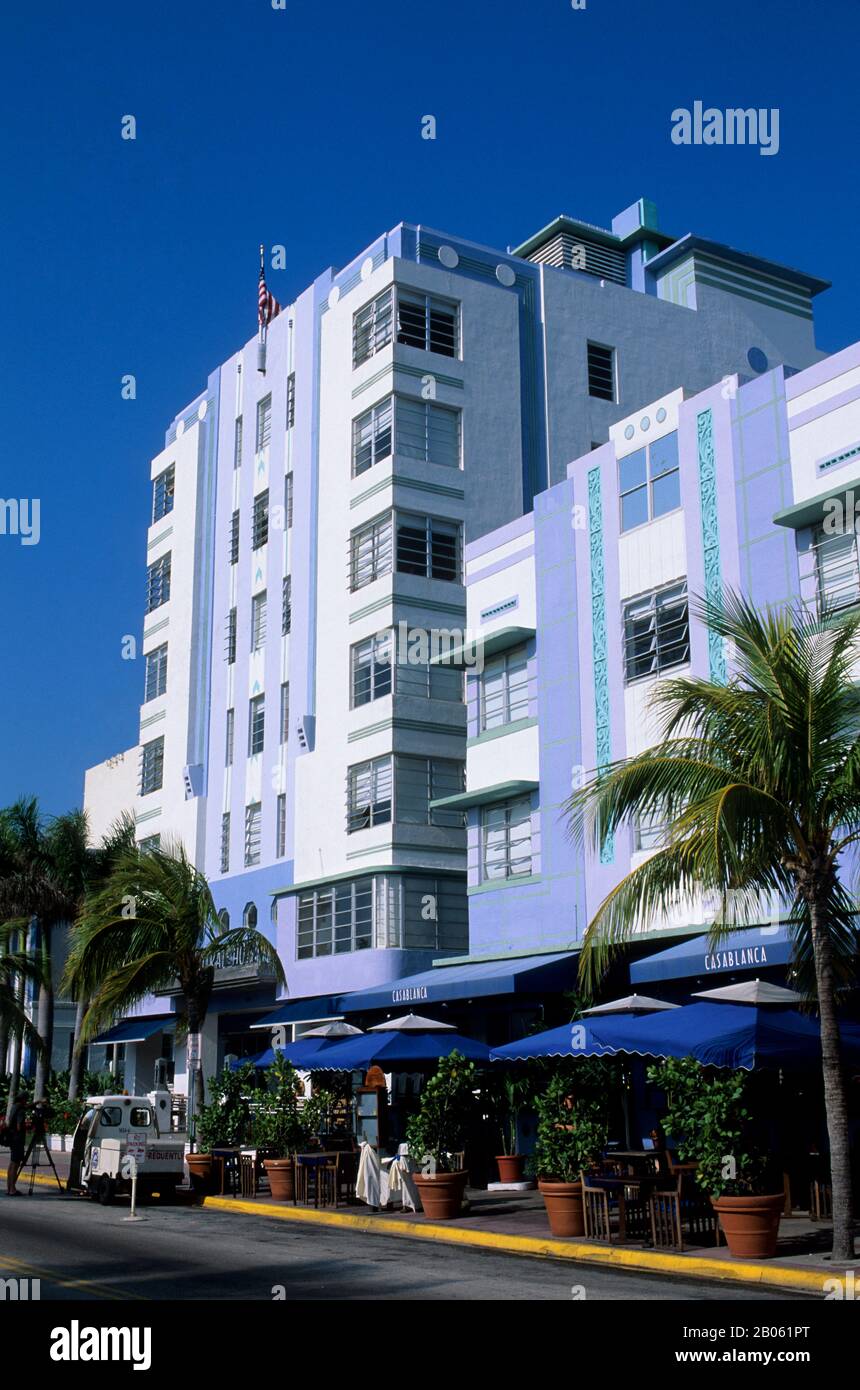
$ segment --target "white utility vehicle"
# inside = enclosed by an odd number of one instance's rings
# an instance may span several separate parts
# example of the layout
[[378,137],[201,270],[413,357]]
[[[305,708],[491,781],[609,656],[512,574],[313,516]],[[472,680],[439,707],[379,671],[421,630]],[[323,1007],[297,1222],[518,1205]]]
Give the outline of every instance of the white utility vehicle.
[[138,1197],[146,1198],[157,1192],[163,1200],[172,1196],[184,1177],[185,1134],[171,1130],[171,1094],[166,1090],[156,1090],[146,1096],[100,1095],[87,1098],[87,1110],[76,1127],[72,1147],[68,1191],[84,1191],[104,1204],[111,1203],[118,1192],[131,1192],[131,1178],[136,1168]]

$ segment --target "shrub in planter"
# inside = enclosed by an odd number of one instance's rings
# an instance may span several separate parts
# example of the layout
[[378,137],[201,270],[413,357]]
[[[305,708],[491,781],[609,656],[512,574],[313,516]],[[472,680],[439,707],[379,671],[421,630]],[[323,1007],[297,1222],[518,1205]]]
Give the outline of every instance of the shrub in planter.
[[543,1196],[551,1231],[555,1236],[580,1237],[585,1233],[582,1194],[581,1171],[595,1163],[606,1144],[608,1128],[603,1101],[578,1088],[572,1075],[561,1073],[551,1078],[544,1093],[534,1099],[538,1117],[536,1167],[539,1188]]
[[214,1148],[240,1146],[248,1141],[251,1126],[249,1096],[256,1084],[256,1073],[251,1063],[245,1063],[235,1070],[225,1067],[220,1075],[209,1079],[210,1101],[202,1107],[195,1120],[195,1140],[199,1152],[187,1154],[186,1160],[194,1188],[199,1191],[208,1191],[211,1187],[213,1168],[211,1153]]
[[755,1138],[754,1118],[746,1102],[749,1074],[740,1070],[709,1075],[699,1062],[691,1058],[668,1059],[648,1069],[648,1080],[666,1093],[668,1110],[662,1123],[666,1134],[677,1141],[680,1158],[697,1163],[696,1179],[703,1191],[711,1197],[732,1255],[771,1259],[776,1253],[780,1216],[785,1202],[780,1182]]
[[273,1198],[277,1200],[293,1200],[295,1192],[293,1154],[309,1146],[317,1131],[324,1103],[319,1096],[300,1103],[301,1084],[297,1072],[278,1051],[269,1072],[267,1093],[262,1097],[253,1121],[253,1140],[257,1147],[268,1150],[272,1156],[264,1160]]
[[527,1109],[531,1101],[533,1088],[529,1080],[508,1074],[493,1080],[488,1098],[496,1113],[502,1151],[495,1157],[499,1172],[499,1178],[502,1183],[522,1183],[526,1158],[518,1150],[518,1122],[520,1114]]
[[410,1156],[421,1168],[415,1179],[426,1215],[432,1219],[451,1219],[459,1214],[468,1177],[467,1171],[454,1169],[455,1154],[462,1149],[474,1108],[477,1083],[475,1065],[454,1050],[449,1057],[440,1059],[436,1074],[428,1080],[422,1091],[419,1111],[409,1119],[406,1134]]

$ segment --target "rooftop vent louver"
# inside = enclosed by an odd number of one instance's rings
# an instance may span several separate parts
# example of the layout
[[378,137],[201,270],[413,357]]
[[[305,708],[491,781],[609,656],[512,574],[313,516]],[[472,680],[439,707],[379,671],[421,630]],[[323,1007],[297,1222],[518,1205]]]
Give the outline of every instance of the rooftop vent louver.
[[559,231],[528,254],[526,259],[534,263],[541,263],[557,268],[583,271],[596,277],[610,280],[621,285],[626,285],[626,269],[624,252],[620,249],[567,231]]

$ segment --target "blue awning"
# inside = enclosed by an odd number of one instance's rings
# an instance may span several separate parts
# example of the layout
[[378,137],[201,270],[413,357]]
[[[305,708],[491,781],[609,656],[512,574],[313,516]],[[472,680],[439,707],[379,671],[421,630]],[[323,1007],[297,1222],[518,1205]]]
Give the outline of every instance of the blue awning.
[[176,1021],[175,1014],[124,1019],[91,1041],[96,1044],[130,1043],[144,1041],[160,1032],[173,1031]]
[[282,1001],[271,1013],[251,1025],[251,1029],[271,1029],[282,1024],[337,1019],[343,1016],[342,996],[312,996],[306,998]]
[[348,1013],[428,1002],[439,1002],[502,995],[539,993],[559,991],[571,986],[574,981],[577,957],[574,951],[556,954],[516,957],[435,967],[420,973],[342,996],[340,1000],[341,1013]]
[[788,965],[792,955],[792,942],[785,928],[781,926],[776,928],[755,928],[731,933],[714,951],[709,945],[709,936],[704,934],[632,963],[630,967],[630,982],[634,985],[694,977],[719,976],[740,971],[759,972],[770,967]]

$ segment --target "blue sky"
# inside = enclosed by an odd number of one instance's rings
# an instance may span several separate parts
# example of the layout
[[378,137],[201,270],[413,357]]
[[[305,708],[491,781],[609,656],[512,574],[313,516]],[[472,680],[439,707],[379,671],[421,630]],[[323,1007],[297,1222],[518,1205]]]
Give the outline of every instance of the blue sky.
[[[266,0],[89,0],[83,5],[43,1],[6,10],[0,112],[5,210],[0,231],[4,271],[0,368],[4,397],[0,496],[41,499],[41,540],[35,547],[0,535],[0,804],[30,792],[52,813],[81,803],[84,768],[135,742],[143,663],[121,660],[122,635],[141,631],[150,459],[161,447],[166,424],[203,387],[208,372],[255,333],[257,243],[286,245],[289,269],[269,276],[274,293],[285,303],[329,264],[340,266],[399,220],[420,221],[494,246],[516,245],[561,211],[602,225],[641,195],[655,200],[665,232],[695,231],[831,279],[835,286],[818,301],[818,346],[833,351],[860,337],[860,296],[855,269],[858,9],[850,5],[731,0],[708,6],[684,0],[588,0],[583,12],[563,0],[436,0],[431,6],[289,0],[283,12]],[[780,151],[771,158],[747,148],[677,147],[670,142],[670,111],[700,99],[708,105],[780,108]],[[119,124],[126,113],[137,117],[137,141],[121,141]],[[137,377],[137,400],[122,401],[119,383],[126,372]],[[420,139],[420,119],[429,112],[437,118],[437,141]]]

